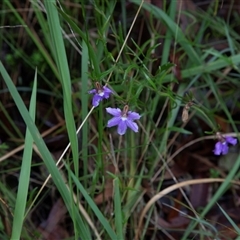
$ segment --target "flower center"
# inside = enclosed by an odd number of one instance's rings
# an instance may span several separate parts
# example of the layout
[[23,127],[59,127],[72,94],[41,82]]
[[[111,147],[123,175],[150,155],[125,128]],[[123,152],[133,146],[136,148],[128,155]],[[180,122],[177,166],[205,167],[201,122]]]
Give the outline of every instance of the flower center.
[[123,116],[121,117],[123,121],[127,120],[128,108],[129,110],[128,105],[125,105],[121,114]]
[[103,91],[99,89],[98,91],[98,95],[102,97],[104,94],[104,92]]
[[127,117],[124,113],[124,115],[122,115],[121,119],[124,121],[128,120],[127,119]]

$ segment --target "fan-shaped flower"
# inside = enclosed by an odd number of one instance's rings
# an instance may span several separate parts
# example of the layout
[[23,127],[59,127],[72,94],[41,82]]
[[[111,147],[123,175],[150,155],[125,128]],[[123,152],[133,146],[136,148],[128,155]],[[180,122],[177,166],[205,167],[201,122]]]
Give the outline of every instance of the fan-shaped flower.
[[95,107],[97,107],[99,105],[100,101],[102,101],[104,99],[108,99],[110,95],[111,94],[113,93],[111,89],[110,89],[105,86],[102,87],[97,81],[96,84],[96,88],[89,91],[88,93],[90,94],[94,94],[92,101],[92,105]]
[[119,135],[123,135],[125,134],[128,127],[135,132],[138,132],[138,125],[133,121],[140,119],[141,116],[137,113],[136,112],[128,111],[129,108],[128,105],[125,105],[122,112],[119,108],[106,108],[106,110],[109,114],[113,115],[113,118],[108,121],[107,127],[119,126],[117,130]]
[[220,155],[222,153],[223,155],[227,154],[229,149],[228,144],[236,145],[237,143],[237,139],[232,137],[224,137],[219,133],[217,133],[217,136],[219,141],[215,144],[215,148],[214,151],[213,151],[215,155]]

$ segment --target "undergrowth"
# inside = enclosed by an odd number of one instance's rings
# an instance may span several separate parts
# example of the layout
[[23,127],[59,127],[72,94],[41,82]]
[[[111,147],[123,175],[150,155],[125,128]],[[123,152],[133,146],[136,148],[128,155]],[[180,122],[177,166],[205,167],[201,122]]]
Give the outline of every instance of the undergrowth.
[[[111,1],[40,1],[36,0],[23,2],[4,0],[1,4],[1,35],[0,39],[1,49],[0,115],[1,139],[0,151],[1,173],[0,190],[1,210],[0,239],[186,239],[239,239],[238,219],[228,211],[228,206],[233,211],[239,207],[239,170],[240,162],[238,142],[239,134],[239,66],[240,62],[239,45],[239,26],[234,23],[240,20],[236,2],[230,5],[217,1],[201,6],[191,1],[191,7],[183,1]],[[225,219],[220,219],[219,214]]]

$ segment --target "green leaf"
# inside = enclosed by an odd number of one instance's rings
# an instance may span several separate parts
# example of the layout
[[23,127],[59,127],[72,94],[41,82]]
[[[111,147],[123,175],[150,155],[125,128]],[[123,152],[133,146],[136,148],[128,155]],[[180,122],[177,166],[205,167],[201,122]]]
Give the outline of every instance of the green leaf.
[[[31,163],[32,155],[33,140],[28,128],[27,128],[26,132],[24,150],[23,154],[22,163],[19,180],[18,190],[15,207],[14,214],[13,223],[12,234],[11,239],[20,239],[24,218],[24,214],[25,212],[27,199],[30,176]],[[33,121],[35,121],[36,103],[37,81],[37,72],[36,70],[35,75],[33,88],[32,95],[30,101],[30,105],[29,109],[30,115]]]
[[74,218],[82,235],[80,235],[86,239],[90,239],[90,236],[76,206],[71,204],[72,202],[72,196],[63,179],[58,169],[55,164],[55,162],[45,143],[40,134],[22,100],[13,82],[3,66],[2,62],[0,62],[0,71],[4,81],[9,90],[10,93],[23,119],[26,124],[37,147],[49,172],[50,173],[55,184],[62,197],[71,216],[73,218],[72,212],[74,211]]
[[179,132],[179,133],[191,135],[193,133],[183,128],[179,128],[174,126],[173,127],[169,127],[168,130],[172,132]]

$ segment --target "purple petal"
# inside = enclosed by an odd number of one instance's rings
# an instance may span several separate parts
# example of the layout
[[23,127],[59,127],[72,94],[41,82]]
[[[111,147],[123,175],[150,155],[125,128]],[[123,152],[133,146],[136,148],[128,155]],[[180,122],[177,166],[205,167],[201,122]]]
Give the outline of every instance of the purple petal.
[[112,90],[104,86],[103,88],[104,92],[105,93],[109,93],[109,94],[113,93]]
[[126,119],[124,122],[121,118],[120,124],[119,122],[118,126],[118,130],[117,130],[119,135],[124,135],[127,129]]
[[229,143],[233,145],[236,145],[237,143],[237,139],[232,137],[226,137],[225,139],[227,143]]
[[134,122],[130,120],[126,120],[126,125],[130,128],[135,132],[138,132],[138,125]]
[[106,93],[104,92],[103,98],[108,99],[110,97],[110,93]]
[[87,92],[90,94],[95,94],[97,92],[96,89],[93,89]]
[[95,107],[97,107],[102,99],[102,97],[97,94],[96,93],[93,97],[92,101],[92,105]]
[[222,151],[222,143],[221,142],[217,142],[215,145],[214,154],[216,155],[220,155]]
[[112,91],[108,88],[104,86],[103,89],[103,98],[107,99],[107,97],[108,99],[111,93],[112,95]]
[[128,115],[127,113],[128,119],[132,120],[135,120],[140,119],[141,116],[137,113],[136,112],[128,111]]
[[106,108],[106,111],[110,114],[116,117],[121,117],[121,110],[118,108],[112,108],[108,107],[110,108]]
[[119,125],[122,120],[121,121],[121,117],[114,117],[108,121],[107,127],[112,127],[118,125]]
[[223,142],[225,143],[222,143],[222,154],[224,155],[228,153],[229,148],[227,144],[227,142]]

